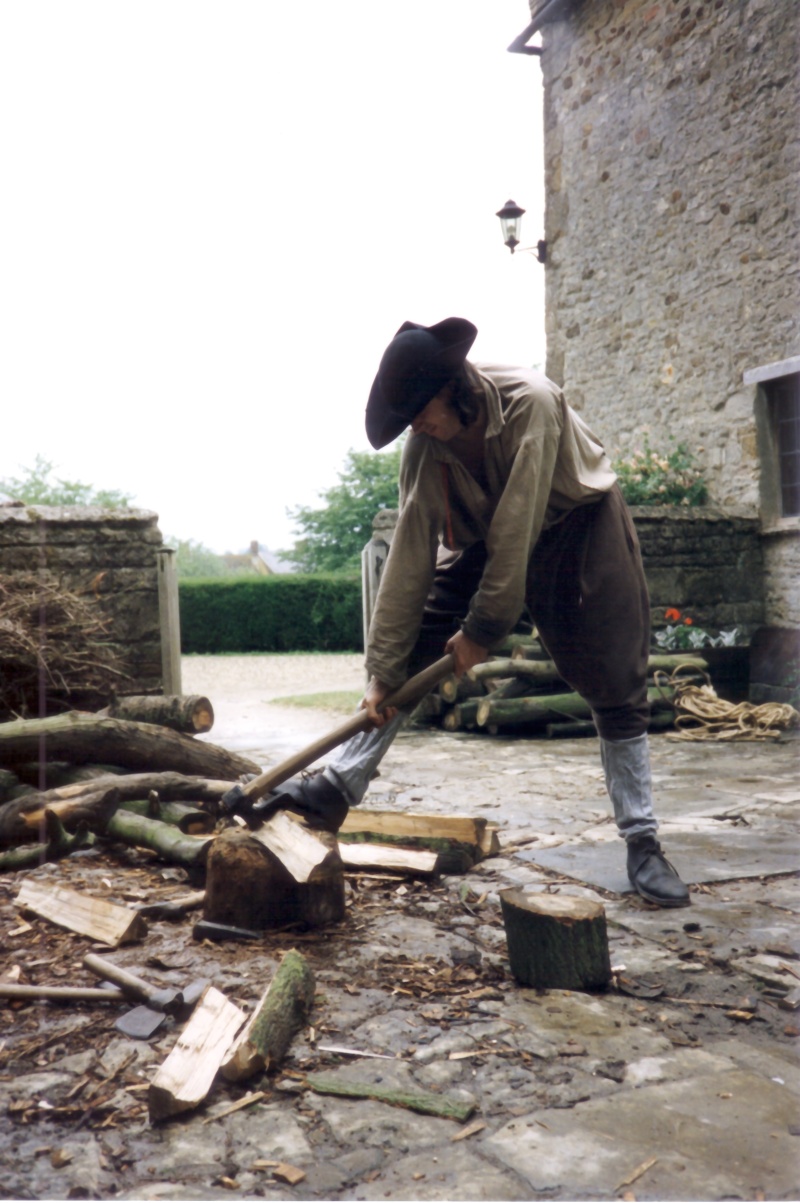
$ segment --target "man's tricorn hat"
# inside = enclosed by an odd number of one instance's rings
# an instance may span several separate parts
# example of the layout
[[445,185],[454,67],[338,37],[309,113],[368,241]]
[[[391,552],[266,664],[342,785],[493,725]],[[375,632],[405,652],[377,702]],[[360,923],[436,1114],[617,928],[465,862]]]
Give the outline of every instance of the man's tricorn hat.
[[407,321],[402,325],[385,351],[371,389],[366,409],[366,432],[372,446],[377,449],[383,448],[400,434],[453,377],[463,363],[477,335],[477,328],[466,319],[451,317],[429,327]]

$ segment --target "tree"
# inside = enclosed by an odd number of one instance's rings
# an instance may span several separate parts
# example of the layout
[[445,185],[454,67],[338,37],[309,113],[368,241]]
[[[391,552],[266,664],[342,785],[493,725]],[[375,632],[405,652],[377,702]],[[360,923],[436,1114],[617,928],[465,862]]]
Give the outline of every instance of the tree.
[[379,510],[397,508],[399,502],[398,479],[402,441],[398,442],[390,451],[377,453],[349,451],[338,483],[319,495],[325,503],[324,508],[300,506],[287,512],[303,533],[292,550],[280,554],[283,559],[293,561],[303,572],[355,572],[359,570],[361,552],[371,536],[373,519]]
[[127,508],[132,500],[132,496],[117,490],[96,490],[91,486],[78,482],[50,478],[56,465],[37,454],[34,466],[23,469],[23,476],[0,479],[0,491],[29,505],[80,506],[91,505],[108,508]]

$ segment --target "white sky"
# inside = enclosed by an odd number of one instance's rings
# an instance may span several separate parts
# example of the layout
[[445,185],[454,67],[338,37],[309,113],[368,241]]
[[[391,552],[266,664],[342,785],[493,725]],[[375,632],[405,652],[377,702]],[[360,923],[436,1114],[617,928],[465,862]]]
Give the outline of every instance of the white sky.
[[5,0],[0,7],[0,155],[4,179],[0,231],[0,478],[19,475],[40,454],[57,464],[56,476],[134,494],[134,504],[158,512],[162,535],[195,539],[218,551],[241,550],[254,538],[274,549],[291,546],[295,534],[286,507],[318,504],[320,491],[337,482],[348,449],[367,450],[362,413],[380,355],[404,319],[430,324],[452,314],[467,317],[480,329],[471,357],[528,364],[545,362],[543,269],[531,254],[508,254],[495,213],[510,196],[525,208],[523,245],[542,237],[541,75],[538,60],[505,51],[529,21],[528,0],[282,0]]

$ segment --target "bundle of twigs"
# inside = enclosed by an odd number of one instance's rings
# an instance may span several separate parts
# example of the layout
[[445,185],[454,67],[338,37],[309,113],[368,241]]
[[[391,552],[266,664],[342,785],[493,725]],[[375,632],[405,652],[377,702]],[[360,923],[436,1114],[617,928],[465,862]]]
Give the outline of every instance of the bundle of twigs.
[[109,636],[109,623],[96,596],[80,594],[48,574],[20,573],[0,580],[0,716],[18,715],[24,717],[40,710],[43,697],[51,700],[55,694],[67,705],[71,693],[109,693],[114,684],[125,678]]

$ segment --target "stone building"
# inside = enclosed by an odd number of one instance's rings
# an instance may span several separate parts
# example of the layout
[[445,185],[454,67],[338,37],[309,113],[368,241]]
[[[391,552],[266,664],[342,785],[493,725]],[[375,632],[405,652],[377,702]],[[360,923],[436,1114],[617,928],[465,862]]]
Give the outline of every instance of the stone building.
[[798,200],[798,20],[796,0],[531,0],[531,23],[523,38],[541,37],[545,124],[547,372],[564,387],[569,400],[602,434],[610,453],[627,455],[647,439],[662,454],[674,441],[688,443],[709,484],[711,504],[725,513],[757,519],[764,566],[764,620],[773,627],[800,627],[800,318]]

